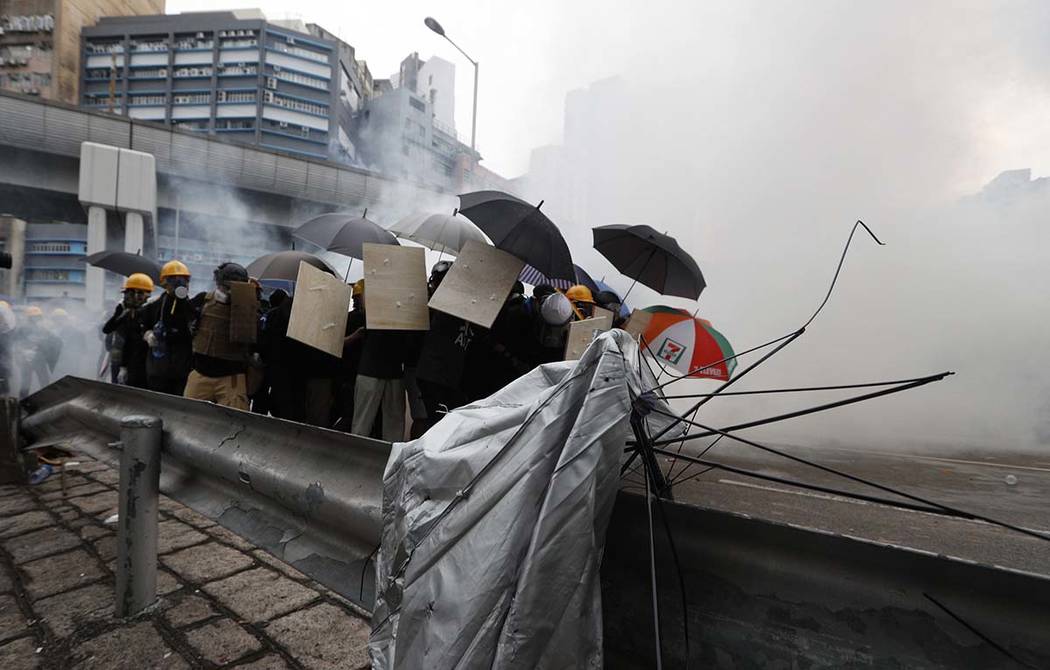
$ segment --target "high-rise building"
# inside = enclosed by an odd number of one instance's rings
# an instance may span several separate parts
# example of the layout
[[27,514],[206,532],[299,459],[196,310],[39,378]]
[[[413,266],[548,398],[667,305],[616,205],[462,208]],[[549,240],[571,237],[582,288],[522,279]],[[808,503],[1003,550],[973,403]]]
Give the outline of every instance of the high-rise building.
[[81,56],[80,33],[83,26],[92,24],[103,16],[118,16],[132,14],[155,14],[164,12],[165,0],[0,0],[0,89],[76,104],[78,99],[78,88]]
[[268,22],[258,9],[139,17],[103,18],[97,25],[82,30],[83,51],[81,104],[90,108],[168,124],[195,131],[224,136],[237,141],[324,160],[355,153],[346,128],[341,134],[337,106],[341,69],[337,42]]

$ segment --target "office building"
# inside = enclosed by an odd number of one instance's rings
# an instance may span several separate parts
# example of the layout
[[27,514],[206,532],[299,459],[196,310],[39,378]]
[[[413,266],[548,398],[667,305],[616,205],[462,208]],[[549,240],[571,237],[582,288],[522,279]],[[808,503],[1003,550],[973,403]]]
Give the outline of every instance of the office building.
[[81,104],[90,108],[173,125],[183,129],[223,136],[241,142],[312,158],[327,159],[333,154],[353,154],[352,147],[338,148],[341,140],[335,108],[339,87],[338,43],[268,22],[258,9],[139,17],[102,18],[97,25],[82,30],[83,53]]
[[130,14],[155,14],[164,12],[165,0],[0,0],[0,89],[77,104],[81,54],[80,33],[83,26],[92,24],[103,16],[118,16]]

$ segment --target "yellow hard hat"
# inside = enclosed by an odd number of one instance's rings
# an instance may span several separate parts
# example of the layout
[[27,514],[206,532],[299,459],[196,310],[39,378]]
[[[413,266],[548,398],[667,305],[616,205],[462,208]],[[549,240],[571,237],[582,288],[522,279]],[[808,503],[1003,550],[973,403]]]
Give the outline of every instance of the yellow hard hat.
[[183,276],[189,278],[191,274],[187,266],[180,261],[176,260],[171,260],[164,264],[160,272],[160,280],[163,284],[169,276]]
[[43,312],[41,308],[37,306],[33,305],[25,308],[24,314],[28,317],[39,317],[43,316]]
[[62,308],[56,308],[52,310],[51,315],[53,317],[68,317],[68,312]]
[[566,297],[575,302],[579,302],[594,303],[593,294],[587,286],[578,284],[570,287],[565,293]]
[[364,277],[355,282],[352,286],[352,295],[354,296],[363,295],[365,288],[365,282]]
[[139,290],[148,292],[152,292],[154,288],[154,284],[152,280],[148,275],[141,273],[133,273],[127,277],[123,285],[124,290]]

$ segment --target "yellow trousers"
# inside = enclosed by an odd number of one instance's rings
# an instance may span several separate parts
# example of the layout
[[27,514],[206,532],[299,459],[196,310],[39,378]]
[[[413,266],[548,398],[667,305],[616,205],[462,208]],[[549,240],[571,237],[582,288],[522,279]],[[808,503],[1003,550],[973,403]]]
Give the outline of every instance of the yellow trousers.
[[223,377],[207,377],[194,370],[189,375],[183,395],[187,398],[209,401],[221,405],[242,410],[248,410],[248,404],[246,375],[242,373]]

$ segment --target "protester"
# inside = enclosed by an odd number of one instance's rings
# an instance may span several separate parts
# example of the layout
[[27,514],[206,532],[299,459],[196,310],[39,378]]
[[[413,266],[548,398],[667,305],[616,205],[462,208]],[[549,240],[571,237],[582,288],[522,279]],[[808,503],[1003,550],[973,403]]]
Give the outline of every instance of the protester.
[[187,266],[177,260],[171,260],[163,266],[160,273],[160,283],[165,292],[145,307],[143,319],[147,327],[146,338],[150,351],[147,361],[148,389],[176,395],[183,395],[192,364],[192,336],[190,326],[194,316],[194,310],[188,299],[191,276]]
[[105,335],[116,334],[120,336],[113,340],[120,343],[119,348],[111,352],[111,365],[118,369],[116,382],[139,388],[148,388],[147,367],[147,360],[149,349],[144,337],[149,328],[145,319],[145,306],[154,287],[153,281],[146,274],[134,273],[126,279],[123,286],[123,301],[116,306],[114,313],[104,325],[102,331]]
[[337,419],[334,427],[351,432],[354,413],[354,395],[357,375],[363,349],[366,321],[364,294],[365,288],[365,279],[360,279],[352,285],[352,309],[348,314],[344,337],[336,404]]
[[32,389],[32,380],[35,375],[41,389],[50,382],[50,373],[53,363],[49,365],[49,361],[57,361],[62,342],[45,328],[43,312],[39,306],[31,305],[24,310],[20,326],[16,330],[13,340],[18,348],[20,379],[19,397],[26,397]]
[[[467,403],[467,396],[463,388],[467,353],[478,329],[471,324],[461,319],[436,310],[430,310],[430,329],[423,334],[419,358],[415,368],[415,377],[423,407],[423,416],[413,416],[412,436],[416,437],[422,434],[441,418],[441,414]],[[439,261],[432,269],[428,282],[428,293],[432,296],[452,266],[452,261]]]
[[613,313],[613,327],[620,328],[625,324],[626,318],[621,314],[622,310],[622,302],[618,295],[612,291],[608,290],[601,290],[595,296],[595,301],[597,305]]
[[593,309],[595,301],[591,291],[587,286],[578,284],[572,286],[565,292],[565,296],[572,302],[577,319],[581,320],[593,317]]
[[574,313],[572,304],[566,296],[556,291],[545,295],[541,299],[539,308],[534,314],[533,334],[537,348],[540,363],[563,361],[568,333],[568,324],[572,321]]
[[[192,342],[193,362],[183,395],[188,398],[209,401],[236,409],[247,410],[248,406],[246,372],[252,352],[252,345],[233,341],[231,337],[232,301],[232,282],[248,282],[249,277],[244,267],[232,262],[224,262],[216,268],[213,275],[215,286],[213,291],[196,295],[190,304],[197,311]],[[255,317],[253,313],[251,327],[255,328]]]
[[414,334],[403,331],[383,330],[370,330],[365,327],[361,358],[355,383],[352,433],[360,435],[369,435],[377,414],[382,416],[382,438],[389,441],[400,441],[404,439],[406,402],[404,378],[407,363],[414,363],[419,356]]

